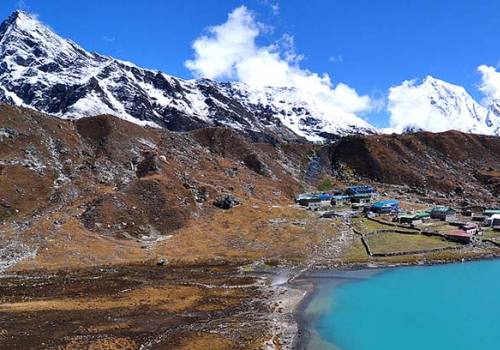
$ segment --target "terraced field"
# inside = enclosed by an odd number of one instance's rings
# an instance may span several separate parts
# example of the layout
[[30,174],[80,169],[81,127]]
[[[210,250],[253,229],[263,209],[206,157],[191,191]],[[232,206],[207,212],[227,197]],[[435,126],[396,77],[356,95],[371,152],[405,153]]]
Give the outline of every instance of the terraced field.
[[433,249],[437,249],[460,246],[460,244],[451,242],[435,237],[430,237],[418,234],[404,234],[388,232],[386,233],[380,233],[369,237],[368,239],[372,252],[377,254],[398,253],[421,251],[427,251]]

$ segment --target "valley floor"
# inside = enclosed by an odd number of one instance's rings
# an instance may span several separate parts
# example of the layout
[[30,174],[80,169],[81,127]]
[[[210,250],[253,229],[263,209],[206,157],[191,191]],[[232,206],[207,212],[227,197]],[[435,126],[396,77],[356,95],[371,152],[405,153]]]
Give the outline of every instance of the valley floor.
[[[242,240],[227,241],[228,250],[218,252],[219,258],[197,264],[192,261],[198,251],[194,243],[189,261],[168,262],[164,265],[157,265],[155,259],[140,263],[111,265],[89,268],[76,266],[70,269],[33,269],[36,262],[43,267],[43,250],[40,258],[27,260],[2,276],[0,286],[0,343],[2,349],[264,349],[289,349],[294,348],[299,332],[294,312],[313,286],[302,278],[295,279],[312,269],[349,269],[358,267],[389,266],[404,264],[434,263],[496,256],[500,254],[500,249],[493,245],[472,246],[466,245],[442,253],[405,255],[389,257],[372,257],[368,255],[357,232],[386,228],[384,224],[375,223],[366,219],[322,219],[318,215],[294,206],[273,206],[267,210],[269,217],[260,221],[262,230],[269,238],[276,234],[276,243],[272,240],[265,245],[256,237],[253,246],[260,247],[260,256],[274,246],[276,258],[258,259],[254,256],[245,256],[250,250],[241,251],[241,258],[222,259],[226,254],[235,253],[233,245]],[[411,250],[446,246],[449,244],[432,238],[405,237],[396,235],[371,238],[374,249],[384,250]],[[221,212],[230,224],[242,230],[247,226],[233,221],[243,217],[230,212]],[[167,241],[157,243],[156,256],[171,256],[166,253]],[[280,231],[287,231],[292,242],[280,246]],[[182,245],[182,233],[176,239],[174,253],[183,254],[179,249]],[[212,244],[212,249],[222,249],[218,240]],[[201,238],[204,231],[201,226],[199,246],[206,245]],[[220,228],[221,238],[230,236]],[[487,238],[492,238],[493,233],[489,232]],[[298,259],[294,260],[286,259],[293,256]],[[313,245],[304,244],[313,240]]]
[[172,267],[137,265],[96,268],[49,274],[43,273],[18,274],[3,277],[0,286],[0,343],[2,349],[177,349],[259,349],[269,336],[270,306],[267,300],[273,296],[262,277],[238,273],[236,266],[210,266]]
[[[222,128],[199,129],[192,132],[174,133],[157,128],[144,128],[110,116],[98,116],[74,121],[57,119],[31,110],[0,104],[0,349],[292,349],[298,331],[294,317],[296,306],[311,287],[297,278],[310,270],[434,263],[499,255],[500,237],[490,230],[478,244],[462,245],[418,234],[404,235],[390,230],[390,225],[349,217],[323,218],[316,213],[291,203],[295,194],[325,185],[344,188],[365,178],[383,196],[399,199],[406,208],[445,204],[460,208],[462,205],[500,206],[496,190],[498,139],[454,133],[347,138],[333,145],[251,143],[236,131]],[[372,231],[389,226],[389,233],[370,235]],[[449,149],[464,151],[450,159]],[[467,143],[476,146],[464,149],[455,145]],[[374,160],[381,167],[364,167]]]

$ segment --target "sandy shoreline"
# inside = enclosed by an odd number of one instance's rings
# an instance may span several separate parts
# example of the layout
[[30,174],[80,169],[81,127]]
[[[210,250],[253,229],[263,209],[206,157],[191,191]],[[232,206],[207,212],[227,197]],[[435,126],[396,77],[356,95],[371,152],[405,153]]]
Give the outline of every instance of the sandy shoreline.
[[315,281],[311,280],[310,283],[310,287],[303,299],[299,302],[294,312],[294,318],[297,325],[297,332],[296,336],[294,340],[293,349],[296,350],[304,350],[308,344],[310,339],[310,327],[312,323],[310,319],[306,315],[306,310],[310,302],[313,298],[317,292],[317,286]]
[[273,350],[277,349],[284,350],[290,350],[295,349],[295,344],[300,333],[296,312],[300,307],[304,300],[306,300],[309,294],[313,289],[313,285],[309,280],[302,283],[295,283],[291,284],[287,282],[288,276],[283,278],[284,271],[280,271],[276,274],[272,272],[273,277],[269,278],[270,283],[269,290],[271,296],[269,300],[269,304],[271,311],[269,318],[271,326],[271,336],[269,340],[265,342],[263,349],[268,350]]

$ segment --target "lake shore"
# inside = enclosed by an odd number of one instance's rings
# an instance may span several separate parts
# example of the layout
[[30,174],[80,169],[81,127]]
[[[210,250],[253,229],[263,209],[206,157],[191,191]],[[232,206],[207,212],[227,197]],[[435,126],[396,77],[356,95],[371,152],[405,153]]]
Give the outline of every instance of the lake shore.
[[452,264],[468,262],[494,260],[499,259],[498,255],[493,254],[491,255],[466,259],[459,259],[428,261],[415,263],[384,263],[374,264],[370,263],[354,264],[348,264],[336,267],[313,270],[303,274],[295,279],[292,283],[288,284],[288,288],[303,291],[303,297],[299,300],[294,300],[295,308],[289,312],[293,316],[294,324],[289,328],[296,331],[295,336],[292,342],[287,341],[286,344],[291,346],[285,349],[302,350],[308,350],[312,340],[316,340],[312,325],[316,317],[309,312],[312,301],[318,296],[320,284],[327,282],[336,286],[362,279],[370,278],[377,274],[382,273],[388,270],[403,267],[428,266]]
[[[347,269],[327,270],[320,270],[314,271],[303,276],[295,282],[300,285],[296,288],[305,288],[302,286],[309,286],[308,290],[304,297],[297,306],[293,313],[297,326],[297,333],[293,348],[296,350],[306,350],[312,340],[317,340],[312,325],[321,312],[322,305],[311,306],[311,304],[318,296],[320,292],[319,285],[326,283],[335,287],[348,283],[370,278],[374,275],[384,271],[389,267],[366,267],[362,268],[358,266]],[[311,310],[311,307],[316,308],[316,310]]]

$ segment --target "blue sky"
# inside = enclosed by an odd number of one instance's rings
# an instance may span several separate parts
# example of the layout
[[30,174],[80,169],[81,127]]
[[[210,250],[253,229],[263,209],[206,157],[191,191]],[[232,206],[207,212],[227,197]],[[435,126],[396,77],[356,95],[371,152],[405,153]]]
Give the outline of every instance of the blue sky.
[[[379,99],[384,97],[390,87],[412,78],[422,78],[429,74],[452,83],[462,85],[478,100],[482,98],[477,88],[481,78],[476,68],[483,64],[497,68],[500,58],[497,41],[500,36],[500,1],[479,0],[475,1],[456,0],[384,1],[353,0],[347,1],[298,0],[276,1],[266,0],[244,1],[223,0],[205,1],[190,0],[178,1],[144,0],[103,1],[99,0],[74,1],[66,0],[1,0],[0,16],[5,17],[17,7],[38,14],[41,21],[47,24],[64,37],[70,38],[87,49],[133,62],[140,66],[157,69],[176,76],[191,78],[194,74],[184,66],[186,60],[193,58],[193,42],[211,26],[223,23],[235,8],[244,5],[252,12],[258,22],[266,25],[265,32],[256,39],[260,46],[270,45],[287,34],[293,36],[296,54],[304,55],[299,67],[320,74],[327,73],[334,84],[342,82],[353,88],[361,95],[368,95]],[[387,113],[371,111],[366,117],[376,126],[387,126]]]

